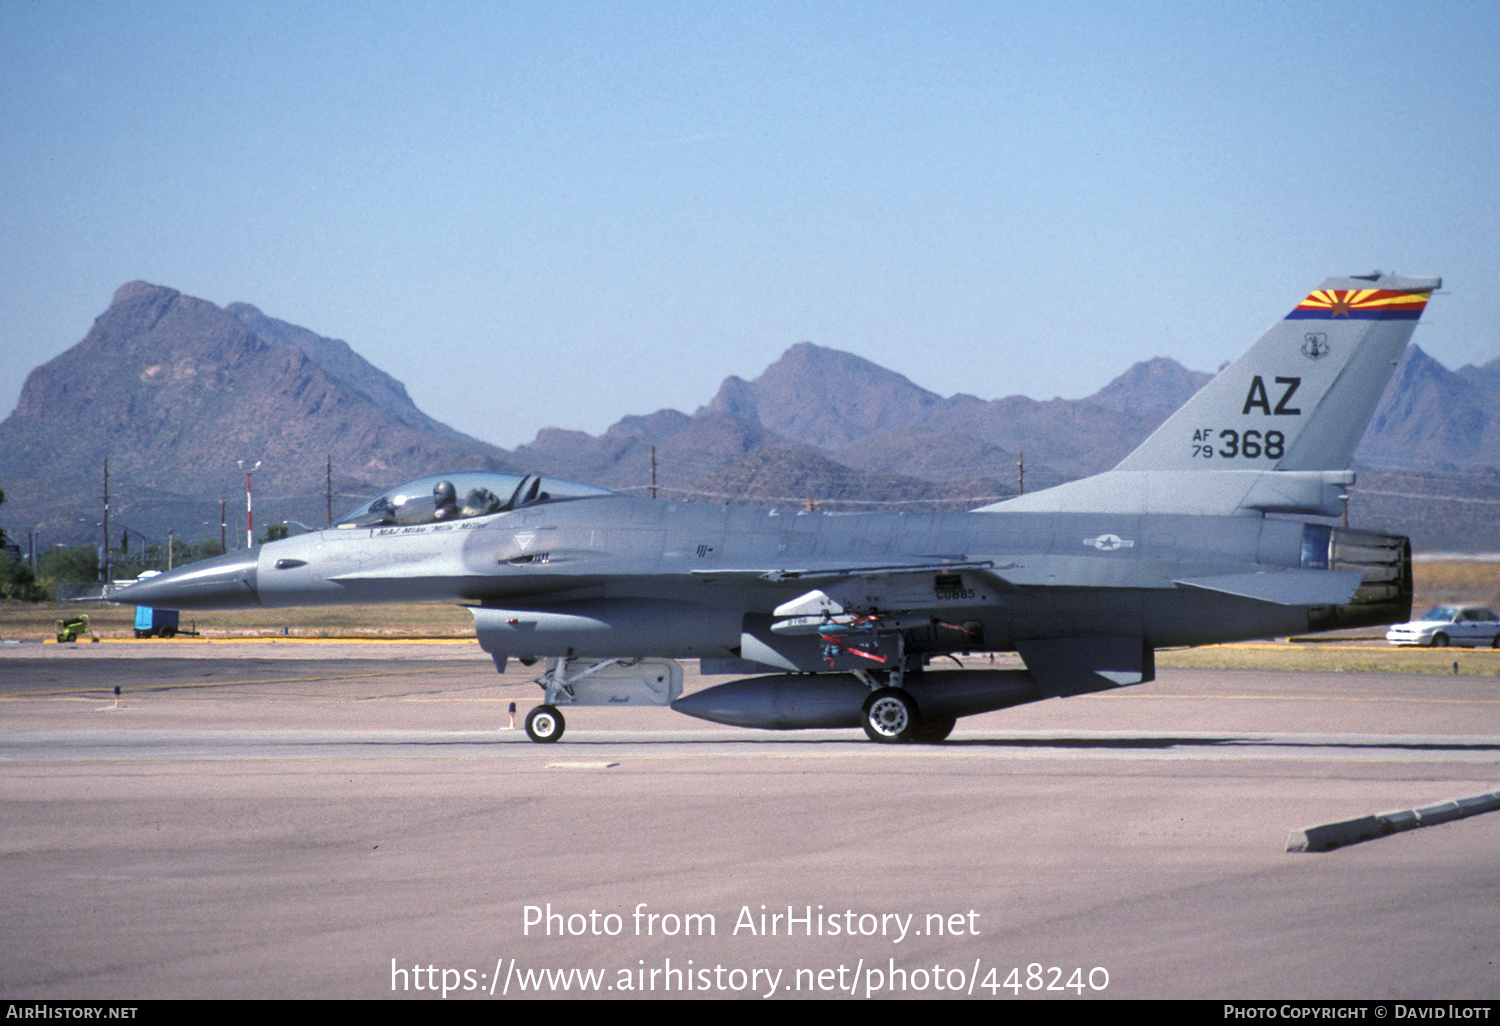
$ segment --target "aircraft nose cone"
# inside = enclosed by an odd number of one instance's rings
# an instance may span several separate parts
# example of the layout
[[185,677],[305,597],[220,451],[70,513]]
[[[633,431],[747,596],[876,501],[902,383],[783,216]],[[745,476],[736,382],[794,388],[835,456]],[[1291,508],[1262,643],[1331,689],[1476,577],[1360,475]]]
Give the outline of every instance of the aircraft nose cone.
[[260,605],[256,582],[256,568],[259,551],[258,547],[199,562],[126,587],[110,596],[113,601],[141,606],[183,609],[217,609],[253,607]]

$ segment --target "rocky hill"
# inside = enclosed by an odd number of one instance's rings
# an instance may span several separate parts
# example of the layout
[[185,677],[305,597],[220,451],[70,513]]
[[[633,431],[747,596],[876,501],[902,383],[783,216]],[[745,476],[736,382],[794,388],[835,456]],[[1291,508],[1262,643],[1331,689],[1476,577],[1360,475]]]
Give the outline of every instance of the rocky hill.
[[224,309],[242,323],[252,335],[272,345],[300,351],[333,378],[356,389],[409,426],[467,442],[475,441],[420,411],[409,397],[403,384],[359,356],[344,341],[326,338],[306,329],[265,315],[254,306],[244,303],[232,303]]
[[[649,482],[650,449],[656,446],[658,481],[686,491],[732,471],[735,462],[766,449],[805,456],[811,467],[831,462],[876,476],[851,492],[848,477],[839,488],[847,500],[883,501],[892,477],[950,483],[988,479],[1003,495],[1015,492],[1023,457],[1027,487],[1035,488],[1109,468],[1210,377],[1166,360],[1154,360],[1131,369],[1092,399],[1036,401],[1019,395],[987,401],[966,394],[943,398],[859,356],[800,342],[754,379],[726,378],[713,400],[690,416],[671,410],[622,420],[599,437],[547,430],[516,450],[517,457],[560,474],[615,487],[638,487]],[[812,471],[804,480],[833,480]]]
[[1411,346],[1394,374],[1355,457],[1357,462],[1369,466],[1401,470],[1424,469],[1443,463],[1457,467],[1500,467],[1500,359],[1487,366],[1493,369],[1465,368],[1466,373],[1451,372],[1415,346]]
[[[30,374],[15,412],[0,425],[0,475],[7,477],[92,477],[107,457],[119,480],[191,496],[219,496],[241,479],[235,459],[261,460],[260,480],[271,492],[316,492],[324,490],[328,456],[338,469],[340,487],[368,488],[437,465],[511,467],[509,453],[450,431],[435,432],[409,402],[395,410],[313,359],[299,346],[266,340],[230,312],[167,288],[136,282],[122,287],[82,342]],[[350,352],[352,369],[366,364]]]
[[[329,463],[338,506],[352,505],[348,498],[436,467],[512,468],[508,452],[450,431],[429,429],[414,405],[390,402],[406,395],[400,385],[373,396],[359,385],[385,376],[348,351],[341,367],[324,367],[298,344],[308,338],[266,340],[258,331],[276,327],[270,320],[251,316],[249,326],[229,311],[170,289],[137,281],[122,287],[82,341],[29,375],[16,410],[0,426],[0,478],[8,483],[7,519],[44,525],[54,541],[79,533],[76,521],[100,518],[104,463],[108,459],[116,515],[131,508],[132,489],[143,497],[136,505],[159,506],[165,493],[196,501],[243,495],[244,481],[235,460],[261,461],[256,487],[270,500],[299,498],[296,520],[326,520]],[[143,510],[129,526],[151,537],[165,536],[164,516]],[[218,518],[217,509],[206,506],[190,515],[198,528]],[[60,495],[85,499],[81,507],[56,508]]]
[[1459,376],[1481,388],[1487,390],[1493,394],[1500,395],[1500,356],[1481,366],[1466,365],[1457,372]]

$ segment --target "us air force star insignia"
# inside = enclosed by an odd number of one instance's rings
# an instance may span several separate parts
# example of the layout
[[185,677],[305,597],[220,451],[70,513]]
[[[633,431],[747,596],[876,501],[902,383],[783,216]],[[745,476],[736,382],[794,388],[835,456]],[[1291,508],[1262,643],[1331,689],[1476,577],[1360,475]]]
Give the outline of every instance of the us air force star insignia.
[[1310,359],[1316,360],[1328,354],[1330,347],[1325,333],[1309,333],[1304,336],[1304,341],[1301,348],[1302,353]]
[[1134,546],[1134,540],[1123,539],[1117,535],[1106,533],[1094,538],[1083,539],[1083,544],[1091,546],[1101,551],[1112,551],[1122,548],[1130,548]]

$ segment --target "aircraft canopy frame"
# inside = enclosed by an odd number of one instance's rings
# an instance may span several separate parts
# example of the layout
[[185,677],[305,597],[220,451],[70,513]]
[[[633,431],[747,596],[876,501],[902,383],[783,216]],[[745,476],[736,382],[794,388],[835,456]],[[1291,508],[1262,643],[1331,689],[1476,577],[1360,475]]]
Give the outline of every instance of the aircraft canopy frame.
[[609,496],[615,494],[609,490],[556,478],[490,471],[461,471],[420,477],[386,490],[338,519],[333,525],[335,530],[396,525],[404,526],[470,519],[543,503]]

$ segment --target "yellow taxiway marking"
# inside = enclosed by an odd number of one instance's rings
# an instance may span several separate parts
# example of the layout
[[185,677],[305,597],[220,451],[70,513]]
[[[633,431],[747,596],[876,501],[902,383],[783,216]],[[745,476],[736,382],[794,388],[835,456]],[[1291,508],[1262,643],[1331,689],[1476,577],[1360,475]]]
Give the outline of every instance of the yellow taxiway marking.
[[1237,701],[1369,702],[1380,703],[1439,704],[1500,704],[1500,699],[1469,699],[1426,697],[1413,698],[1399,697],[1360,696],[1277,695],[1273,694],[1258,695],[1182,694],[1153,694],[1145,692],[1132,692],[1132,698],[1151,699]]
[[[432,673],[444,671],[446,667],[432,667],[391,671],[305,677],[189,682],[135,685],[122,689],[122,697],[138,697],[144,693],[193,688],[204,688],[333,681],[378,677],[401,676]],[[45,697],[78,697],[96,701],[99,697],[97,691],[105,691],[104,697],[111,697],[107,689],[70,689],[54,691],[40,691],[0,696],[0,701],[6,701]]]
[[42,643],[55,644],[81,645],[94,643],[107,644],[142,644],[169,640],[174,646],[192,644],[266,644],[270,643],[315,644],[407,644],[472,645],[478,643],[474,636],[460,637],[390,636],[384,637],[344,636],[315,638],[287,636],[224,637],[186,637],[179,635],[171,639],[151,638],[101,638],[96,640],[73,642],[59,642],[54,639],[43,639]]

